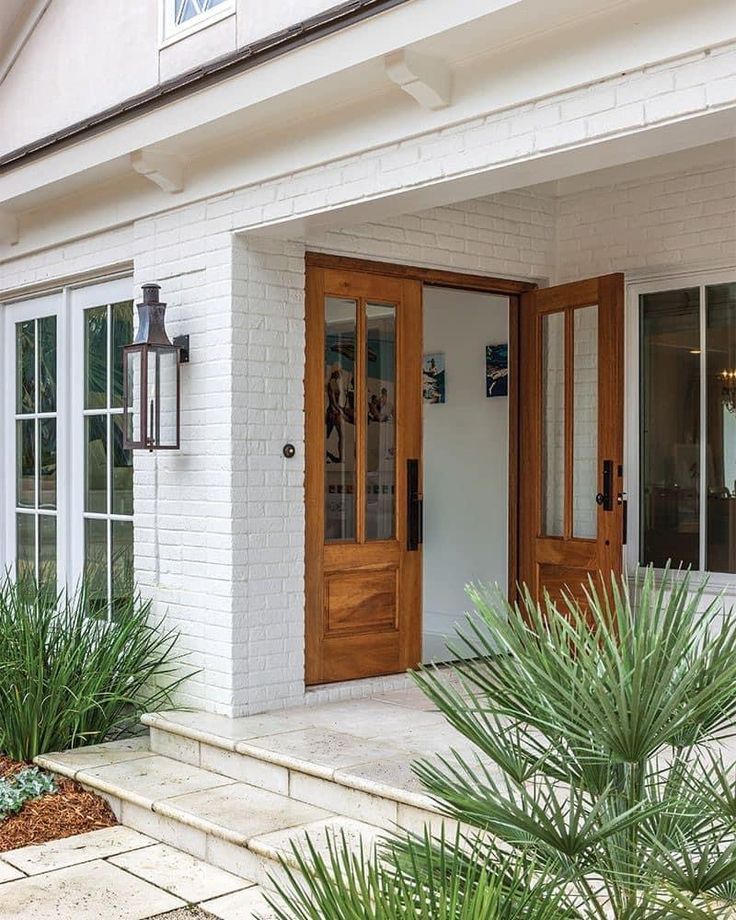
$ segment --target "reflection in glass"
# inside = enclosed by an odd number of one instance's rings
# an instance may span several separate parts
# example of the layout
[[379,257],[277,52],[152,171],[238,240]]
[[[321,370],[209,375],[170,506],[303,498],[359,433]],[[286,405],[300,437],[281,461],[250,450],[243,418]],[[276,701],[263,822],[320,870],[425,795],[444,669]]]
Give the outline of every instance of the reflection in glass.
[[105,408],[107,404],[107,306],[101,306],[85,310],[85,408],[89,409],[98,408]]
[[36,423],[34,419],[25,419],[16,421],[16,502],[18,507],[35,508],[36,504],[35,487],[36,480],[35,473],[36,448],[35,437]]
[[325,301],[325,542],[356,540],[355,494],[356,440],[356,408],[355,377],[356,343],[356,301],[327,296]]
[[88,601],[91,612],[106,614],[108,606],[108,561],[107,530],[108,524],[107,520],[85,519],[85,577],[88,593]]
[[112,494],[111,499],[112,505],[111,510],[112,514],[133,515],[133,470],[132,451],[123,449],[123,415],[114,415],[112,419],[112,448],[111,468],[112,477],[111,486]]
[[177,396],[178,356],[175,351],[163,351],[153,348],[148,353],[147,384],[147,403],[148,407],[147,418],[148,429],[147,434],[151,443],[163,445],[177,445]]
[[111,525],[112,529],[111,537],[112,541],[111,566],[112,613],[115,614],[117,608],[125,606],[133,591],[134,574],[133,539],[133,523],[129,521],[113,521]]
[[40,584],[46,585],[53,589],[56,585],[57,577],[56,554],[56,515],[39,515],[38,519],[39,535],[39,570],[38,579]]
[[50,418],[41,418],[39,424],[40,455],[39,460],[39,508],[56,509],[57,457],[56,430],[56,419]]
[[123,390],[122,348],[133,341],[133,301],[127,301],[111,305],[112,325],[112,369],[111,392],[111,406],[117,408],[122,406]]
[[38,319],[39,380],[39,412],[56,412],[57,349],[56,316],[48,316]]
[[107,424],[105,415],[85,416],[85,511],[90,512],[107,513]]
[[16,518],[16,570],[18,578],[30,577],[35,579],[36,555],[35,549],[36,539],[36,518],[34,514],[17,513]]
[[597,506],[596,502],[598,467],[598,308],[596,304],[575,310],[573,314],[574,353],[573,362],[573,537],[595,539],[597,535]]
[[366,540],[392,539],[395,528],[395,366],[395,306],[366,303],[366,380],[367,424],[366,446],[367,452],[366,477]]
[[729,573],[736,572],[736,283],[710,286],[706,288],[706,348],[707,460],[706,469],[708,502],[706,540],[706,568],[711,571]]
[[35,409],[35,320],[29,320],[24,322],[16,324],[16,413],[21,414],[33,413]]
[[541,474],[542,496],[542,532],[548,536],[562,536],[564,531],[565,465],[565,406],[564,402],[565,344],[565,313],[560,312],[545,314],[542,318],[542,429]]
[[697,287],[642,295],[640,301],[641,343],[640,491],[641,563],[663,567],[670,559],[674,565],[699,567],[700,502],[699,493],[700,458],[700,370],[699,291]]

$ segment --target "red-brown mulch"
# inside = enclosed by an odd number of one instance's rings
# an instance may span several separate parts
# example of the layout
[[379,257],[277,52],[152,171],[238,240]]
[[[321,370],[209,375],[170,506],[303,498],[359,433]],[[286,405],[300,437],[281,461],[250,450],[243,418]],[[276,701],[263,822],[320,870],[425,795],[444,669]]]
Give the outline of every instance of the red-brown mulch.
[[[110,808],[103,799],[91,792],[84,790],[77,782],[61,777],[56,777],[58,791],[27,802],[17,814],[0,821],[0,853],[31,844],[36,844],[113,826],[118,823]],[[28,765],[12,761],[0,755],[0,777],[11,775]]]

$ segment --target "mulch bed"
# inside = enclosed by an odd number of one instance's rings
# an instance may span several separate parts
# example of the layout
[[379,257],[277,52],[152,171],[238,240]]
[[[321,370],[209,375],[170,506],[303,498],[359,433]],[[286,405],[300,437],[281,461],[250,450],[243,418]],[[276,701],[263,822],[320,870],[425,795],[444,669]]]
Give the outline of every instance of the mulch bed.
[[[91,792],[84,790],[77,782],[56,776],[58,791],[27,802],[17,814],[0,821],[0,853],[32,844],[38,844],[116,825],[117,821],[109,806],[103,799]],[[0,755],[0,778],[14,774],[28,765],[12,761]]]

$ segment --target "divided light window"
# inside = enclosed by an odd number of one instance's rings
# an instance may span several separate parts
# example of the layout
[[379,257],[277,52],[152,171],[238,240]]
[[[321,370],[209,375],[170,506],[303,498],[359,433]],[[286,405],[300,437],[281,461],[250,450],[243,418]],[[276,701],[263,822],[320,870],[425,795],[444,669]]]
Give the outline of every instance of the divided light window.
[[114,614],[116,603],[130,595],[133,585],[133,473],[132,452],[123,449],[123,410],[122,347],[133,339],[133,301],[124,301],[84,309],[84,567],[94,606]]
[[163,38],[174,40],[180,37],[190,34],[211,23],[228,16],[235,11],[235,0],[162,0],[163,6]]
[[672,565],[719,573],[736,573],[736,282],[698,284],[639,295],[640,333],[640,562],[662,567],[671,559]]
[[57,316],[49,315],[15,323],[15,519],[16,569],[19,576],[29,575],[42,583],[55,586],[57,575],[57,377],[56,359],[57,339]]

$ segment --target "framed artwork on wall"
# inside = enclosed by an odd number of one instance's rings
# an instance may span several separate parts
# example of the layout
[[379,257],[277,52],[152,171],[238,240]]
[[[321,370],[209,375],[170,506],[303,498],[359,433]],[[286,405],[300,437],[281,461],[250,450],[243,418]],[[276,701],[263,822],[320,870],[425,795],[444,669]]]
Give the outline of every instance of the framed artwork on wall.
[[497,344],[486,346],[486,394],[488,398],[508,396],[508,344]]
[[423,359],[423,398],[425,402],[436,404],[445,403],[446,397],[445,358],[444,353],[426,354]]

